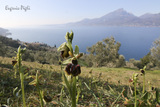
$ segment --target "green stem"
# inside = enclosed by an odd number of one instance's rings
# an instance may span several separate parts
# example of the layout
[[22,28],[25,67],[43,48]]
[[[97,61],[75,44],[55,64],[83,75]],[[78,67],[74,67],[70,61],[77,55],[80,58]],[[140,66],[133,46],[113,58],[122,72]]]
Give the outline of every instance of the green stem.
[[134,107],[136,107],[137,103],[136,90],[136,82],[135,80],[134,85],[135,97],[135,102]]
[[43,93],[42,94],[40,88],[39,90],[39,86],[38,84],[37,89],[39,93],[40,99],[41,107],[44,107],[43,99],[43,95],[42,97]]
[[24,85],[24,76],[23,72],[20,73],[21,83],[22,95],[23,103],[23,107],[26,107],[25,98]]
[[73,76],[73,83],[72,87],[73,85],[72,89],[73,87],[72,94],[72,107],[76,107],[76,78],[77,77]]
[[18,54],[18,59],[19,69],[21,82],[22,96],[23,103],[23,107],[26,107],[25,98],[24,85],[24,74],[22,70],[22,69],[21,65],[22,67],[21,62],[21,58],[22,60],[21,55],[21,51],[19,47]]
[[145,91],[145,75],[143,73],[143,95]]
[[61,90],[60,97],[60,102],[64,101],[63,100],[63,96],[64,86],[64,84]]
[[81,92],[77,90],[77,94],[76,103],[77,104],[79,99],[80,93]]
[[36,87],[39,94],[41,107],[44,107],[43,98],[43,91],[40,90],[39,85],[39,81],[38,74],[39,72],[37,70],[36,77]]

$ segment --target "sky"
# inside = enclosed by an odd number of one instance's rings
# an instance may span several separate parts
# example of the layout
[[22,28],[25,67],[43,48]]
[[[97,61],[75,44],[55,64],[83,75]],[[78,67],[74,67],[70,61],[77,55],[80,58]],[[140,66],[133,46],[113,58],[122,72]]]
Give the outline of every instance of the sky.
[[62,24],[70,22],[74,22],[82,20],[86,18],[97,18],[114,11],[118,9],[122,8],[128,12],[138,16],[142,15],[146,13],[151,13],[155,14],[156,13],[160,13],[160,0],[0,0],[0,27],[8,27],[29,26],[43,25],[50,24]]

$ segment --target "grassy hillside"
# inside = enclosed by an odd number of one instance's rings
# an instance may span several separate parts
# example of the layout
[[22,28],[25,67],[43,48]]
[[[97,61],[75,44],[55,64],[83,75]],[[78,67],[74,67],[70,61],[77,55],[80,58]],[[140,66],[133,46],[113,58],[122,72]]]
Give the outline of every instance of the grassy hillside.
[[[80,47],[76,46],[74,52],[72,46],[73,32],[67,33],[65,37],[67,42],[62,44],[59,48],[49,46],[45,44],[37,43],[27,43],[16,40],[2,36],[0,36],[0,55],[4,57],[0,57],[0,105],[7,105],[11,107],[26,107],[25,104],[28,107],[69,107],[72,105],[72,107],[76,107],[76,103],[78,107],[93,107],[97,106],[102,107],[120,107],[131,107],[160,106],[160,96],[159,92],[160,82],[160,73],[158,70],[146,71],[145,68],[140,70],[132,68],[110,68],[97,66],[96,68],[92,67],[82,67],[81,64],[86,65],[85,61],[94,62],[95,57],[94,54],[87,60],[85,60],[89,57],[85,54],[83,58],[79,59],[83,54],[78,52]],[[119,58],[112,62],[112,64],[120,64],[125,61],[123,56],[117,57],[118,53],[115,58]],[[101,53],[96,59],[102,58]],[[16,48],[20,45],[21,47],[25,47],[28,49],[22,48]],[[104,63],[100,61],[99,64]],[[114,44],[114,38],[113,40],[113,46]],[[98,53],[102,52],[98,50]],[[62,53],[60,58],[60,52]],[[113,55],[115,52],[113,50]],[[109,54],[112,56],[112,53]],[[118,47],[121,45],[117,45]],[[56,51],[59,50],[61,52]],[[108,59],[112,59],[112,57]]]
[[[79,98],[78,105],[85,106],[94,106],[98,105],[98,104],[95,99],[91,92],[88,90],[84,84],[84,82],[87,83],[90,88],[95,94],[98,98],[101,103],[105,106],[109,106],[113,104],[113,103],[118,97],[124,88],[126,89],[125,90],[118,100],[114,104],[117,105],[125,106],[125,103],[126,99],[130,99],[131,97],[129,89],[130,85],[133,90],[133,84],[129,83],[129,79],[133,77],[132,76],[134,72],[139,73],[139,82],[137,87],[141,92],[142,88],[142,76],[140,76],[140,71],[135,69],[123,68],[108,68],[104,67],[96,68],[90,68],[82,67],[82,72],[79,77],[79,83],[81,91]],[[62,90],[63,87],[62,82],[62,76],[61,67],[57,65],[42,64],[35,62],[29,62],[23,61],[22,64],[23,64],[23,68],[27,74],[31,75],[35,75],[37,70],[42,74],[42,78],[40,79],[40,83],[41,83],[40,87],[44,92],[44,93],[52,98],[52,101],[46,104],[46,107],[59,106],[64,106],[69,105],[69,102],[66,89]],[[19,75],[15,79],[15,74],[12,65],[11,66],[13,58],[0,57],[0,76],[1,80],[0,89],[0,104],[7,104],[11,106],[12,107],[18,106],[22,106],[21,95],[18,90],[20,89],[20,84]],[[37,92],[35,87],[27,84],[33,80],[34,79],[30,78],[29,79],[25,79],[25,83],[26,99],[27,105],[31,107],[35,107],[40,106],[38,93]],[[146,90],[151,90],[151,87],[158,88],[160,87],[160,73],[157,69],[157,71],[146,71]],[[14,93],[14,88],[18,87],[18,88]]]

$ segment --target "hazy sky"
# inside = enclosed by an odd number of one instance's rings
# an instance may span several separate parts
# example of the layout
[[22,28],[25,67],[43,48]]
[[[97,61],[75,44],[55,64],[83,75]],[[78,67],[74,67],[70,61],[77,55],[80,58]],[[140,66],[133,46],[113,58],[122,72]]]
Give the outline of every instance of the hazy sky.
[[[79,21],[85,18],[97,18],[102,16],[108,13],[116,10],[120,8],[122,8],[127,11],[136,15],[137,16],[143,15],[145,13],[160,13],[160,0],[0,0],[0,27],[11,27],[16,26],[33,25],[54,24],[63,24],[63,23]],[[14,8],[12,11],[9,9]]]

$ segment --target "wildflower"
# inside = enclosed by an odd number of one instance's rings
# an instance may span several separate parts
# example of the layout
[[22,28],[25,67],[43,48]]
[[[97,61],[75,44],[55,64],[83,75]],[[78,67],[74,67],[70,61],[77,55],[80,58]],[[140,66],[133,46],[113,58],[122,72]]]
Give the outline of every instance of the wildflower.
[[80,65],[79,65],[77,60],[72,60],[72,63],[69,63],[66,67],[65,71],[66,71],[68,75],[73,74],[71,75],[76,76],[80,74],[81,72],[81,70]]
[[81,72],[81,70],[80,65],[76,64],[78,65],[73,65],[71,69],[71,72],[73,76],[76,76],[80,74]]

